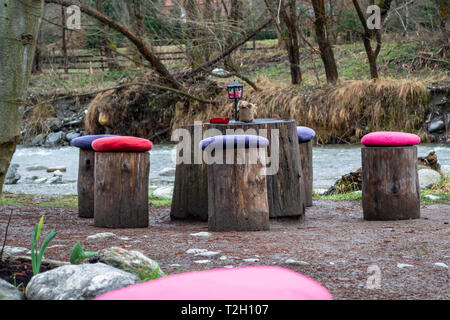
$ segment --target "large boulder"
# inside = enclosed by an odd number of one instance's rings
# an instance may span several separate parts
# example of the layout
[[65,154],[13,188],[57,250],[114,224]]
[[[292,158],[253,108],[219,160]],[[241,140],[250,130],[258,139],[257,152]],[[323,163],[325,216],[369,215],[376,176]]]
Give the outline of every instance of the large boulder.
[[418,172],[420,188],[422,189],[426,189],[430,188],[441,181],[441,176],[437,171],[429,169],[419,169]]
[[53,147],[60,145],[63,141],[65,137],[65,134],[61,131],[59,132],[53,133],[47,136],[47,138],[45,144],[46,146]]
[[29,300],[90,300],[104,293],[131,285],[139,282],[140,280],[136,275],[101,263],[94,264],[66,265],[34,276],[28,284],[26,290],[26,295]]
[[7,282],[4,280],[0,279],[0,300],[23,300],[24,298],[24,294],[11,284]]
[[117,247],[111,247],[113,248],[104,249],[98,252],[98,255],[90,261],[96,261],[137,274],[138,274],[144,277],[149,276],[153,274],[153,272],[157,273],[157,277],[162,277],[166,275],[161,269],[157,262],[147,257],[139,251],[130,251]]

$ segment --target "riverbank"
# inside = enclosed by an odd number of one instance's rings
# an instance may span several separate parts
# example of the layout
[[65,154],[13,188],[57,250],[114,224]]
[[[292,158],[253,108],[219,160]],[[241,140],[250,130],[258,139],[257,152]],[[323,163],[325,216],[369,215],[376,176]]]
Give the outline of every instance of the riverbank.
[[[277,265],[297,271],[323,284],[336,299],[450,299],[449,270],[450,260],[448,238],[450,234],[449,221],[450,204],[421,204],[421,219],[403,221],[371,222],[362,220],[362,210],[358,201],[346,201],[314,200],[314,206],[307,209],[305,221],[301,223],[291,219],[270,220],[270,230],[258,232],[225,232],[209,233],[206,237],[194,236],[200,232],[207,232],[207,222],[171,221],[169,216],[170,208],[166,206],[150,208],[149,227],[141,229],[112,229],[94,228],[92,219],[78,218],[76,209],[48,207],[31,205],[0,204],[0,225],[6,225],[9,213],[13,211],[6,246],[29,248],[32,229],[41,216],[45,214],[44,237],[54,227],[58,232],[45,253],[45,258],[54,260],[69,261],[71,248],[79,240],[88,252],[116,246],[130,250],[138,250],[147,256],[158,261],[165,272],[169,274],[198,270],[249,265]],[[373,273],[368,267],[379,268],[380,287],[371,289],[367,285],[369,278]],[[219,252],[216,256],[207,258],[188,253],[189,248]],[[110,231],[109,237],[95,240],[86,237]]]
[[[78,193],[76,185],[78,170],[79,152],[77,148],[70,147],[50,148],[27,148],[20,145],[14,155],[11,163],[18,166],[16,171],[20,177],[16,184],[4,186],[4,190],[16,194],[65,195],[74,195]],[[313,189],[319,194],[327,190],[342,176],[361,166],[361,145],[330,145],[313,147]],[[176,146],[172,144],[156,144],[150,153],[150,191],[163,188],[167,191],[172,187],[175,177],[175,156]],[[450,146],[443,144],[419,144],[418,149],[418,156],[423,157],[427,156],[431,151],[435,151],[439,162],[443,169],[444,174],[450,173]],[[55,185],[49,183],[55,174],[54,172],[47,173],[45,168],[63,167],[67,170],[56,174],[61,174],[61,181]]]

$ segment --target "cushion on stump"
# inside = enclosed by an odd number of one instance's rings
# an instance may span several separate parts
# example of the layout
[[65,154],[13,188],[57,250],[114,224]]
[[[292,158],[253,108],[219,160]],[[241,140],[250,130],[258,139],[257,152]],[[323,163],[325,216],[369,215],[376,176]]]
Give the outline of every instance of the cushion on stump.
[[299,141],[299,143],[306,142],[308,142],[313,139],[316,135],[315,131],[309,127],[299,126],[297,128],[297,133]]
[[332,300],[332,297],[326,288],[310,278],[291,270],[275,266],[249,266],[229,269],[217,269],[169,275],[165,277],[150,281],[137,284],[101,295],[95,300]]
[[415,134],[400,132],[382,131],[377,132],[373,132],[366,135],[362,138],[361,143],[366,146],[411,146],[419,144],[421,140],[419,136]]
[[101,138],[112,137],[117,137],[117,135],[86,135],[88,136],[84,136],[76,138],[71,140],[71,145],[78,148],[86,150],[93,150],[92,146],[92,142],[96,140]]
[[98,152],[145,152],[151,150],[153,146],[153,144],[150,140],[136,137],[124,136],[117,137],[112,137],[99,139],[95,140],[92,144],[93,149]]
[[203,151],[208,147],[212,148],[221,147],[225,149],[228,148],[266,148],[269,144],[269,140],[263,137],[254,135],[221,135],[204,139],[200,142],[199,146]]

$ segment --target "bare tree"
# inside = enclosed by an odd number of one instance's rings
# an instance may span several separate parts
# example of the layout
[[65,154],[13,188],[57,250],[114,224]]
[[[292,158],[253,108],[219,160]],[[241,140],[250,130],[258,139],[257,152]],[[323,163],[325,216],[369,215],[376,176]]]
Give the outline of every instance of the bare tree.
[[[365,49],[368,59],[370,70],[370,74],[372,79],[378,79],[377,59],[382,47],[382,34],[380,29],[369,29],[367,22],[367,19],[364,14],[358,1],[359,0],[352,0],[352,1],[364,30],[362,37]],[[392,0],[379,0],[378,6],[381,10],[381,29],[391,5]],[[372,47],[371,40],[375,37],[377,44],[375,50]]]
[[326,16],[324,0],[312,0],[312,3],[315,16],[314,27],[320,51],[321,58],[323,62],[328,83],[336,83],[338,79],[338,71],[332,48],[328,38],[326,26]]
[[1,194],[5,177],[9,167],[11,159],[15,151],[20,135],[21,121],[24,108],[24,103],[34,56],[39,28],[43,10],[43,0],[4,0],[0,9],[0,194]]
[[[120,70],[121,68],[119,64],[116,60],[115,54],[111,47],[111,41],[108,36],[108,29],[106,25],[100,23],[99,27],[101,34],[101,48],[105,55],[107,60],[108,69],[111,70]],[[103,13],[104,12],[103,3],[104,0],[96,0],[96,8],[99,12]],[[62,10],[64,11],[65,10],[64,6],[62,6]]]
[[[295,0],[286,0],[287,4],[284,0],[264,0],[267,8],[271,14],[273,19],[284,42],[287,50],[290,65],[291,83],[294,84],[300,84],[302,81],[302,74],[300,66],[300,56],[299,51],[300,47],[299,43],[298,24],[297,6]],[[278,8],[278,11],[277,11],[273,8]]]

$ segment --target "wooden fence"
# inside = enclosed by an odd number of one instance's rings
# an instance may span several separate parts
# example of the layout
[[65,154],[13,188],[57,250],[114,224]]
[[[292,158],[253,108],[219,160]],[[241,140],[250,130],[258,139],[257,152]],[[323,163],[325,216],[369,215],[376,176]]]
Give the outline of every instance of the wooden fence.
[[[69,70],[89,70],[100,69],[103,71],[108,70],[108,61],[104,51],[101,48],[96,50],[90,50],[91,54],[69,55],[67,57],[53,50],[51,54],[40,57],[41,61],[40,61],[43,69]],[[186,59],[185,52],[181,51],[160,51],[157,46],[155,54],[159,57],[161,61],[173,61]],[[271,46],[257,47],[254,42],[251,47],[242,46],[239,50],[243,51],[272,50],[276,48],[275,46]],[[114,61],[120,65],[125,65],[130,64],[130,60],[124,57],[115,55]]]

